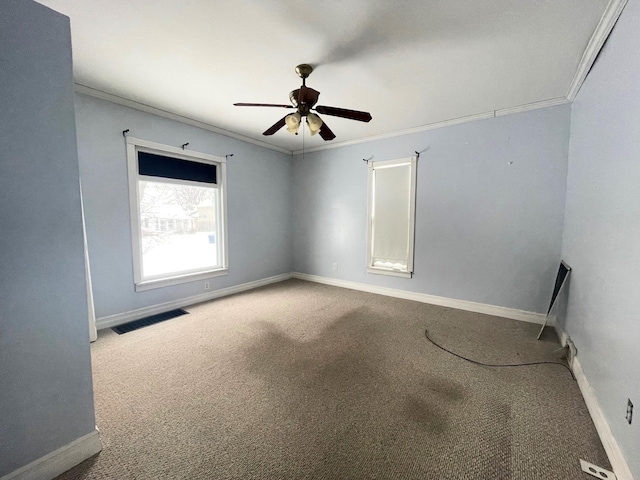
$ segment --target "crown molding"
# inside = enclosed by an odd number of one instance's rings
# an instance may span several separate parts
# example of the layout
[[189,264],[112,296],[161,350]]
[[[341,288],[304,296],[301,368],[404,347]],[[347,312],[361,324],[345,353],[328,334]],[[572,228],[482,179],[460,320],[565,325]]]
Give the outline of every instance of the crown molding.
[[622,12],[628,0],[610,0],[583,54],[567,94],[567,98],[571,103],[575,98],[586,78],[601,49]]
[[478,114],[456,118],[383,134],[365,137],[364,138],[311,148],[306,149],[294,150],[292,155],[297,155],[337,148],[390,138],[392,138],[450,126],[512,114],[518,113],[570,103],[568,99],[564,97],[559,97],[503,109],[494,110]]
[[292,151],[284,148],[279,147],[239,134],[196,120],[135,101],[96,89],[75,82],[75,92],[83,94],[148,113],[193,126],[242,141],[290,155],[292,155]]
[[[297,155],[338,148],[384,139],[397,137],[445,127],[517,113],[569,103],[568,99],[563,97],[550,99],[509,108],[496,110],[447,120],[378,135],[368,136],[363,138],[304,149],[294,150],[294,151],[279,147],[199,121],[138,102],[77,83],[75,83],[75,92],[93,97],[179,122],[276,151],[289,155]],[[615,1],[627,1],[625,0],[611,0],[611,4]]]
[[390,138],[397,137],[458,124],[491,118],[495,116],[493,111],[490,112],[484,113],[457,118],[396,131],[386,133],[382,134],[369,136],[358,139],[325,145],[316,147],[297,150],[292,151],[295,156],[303,153],[309,153],[337,148]]
[[566,104],[571,102],[567,98],[563,97],[550,99],[517,106],[498,110],[494,112],[496,117],[520,113],[543,108],[547,108],[560,105]]

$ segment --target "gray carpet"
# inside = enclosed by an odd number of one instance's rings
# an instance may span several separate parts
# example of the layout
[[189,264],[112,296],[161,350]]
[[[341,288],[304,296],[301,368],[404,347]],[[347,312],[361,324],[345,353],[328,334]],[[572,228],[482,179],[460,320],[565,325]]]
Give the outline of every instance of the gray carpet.
[[427,328],[433,339],[452,350],[486,363],[511,363],[558,359],[552,352],[560,346],[554,332],[548,329],[541,341],[536,341],[537,325],[300,281],[288,281],[188,308],[191,314],[123,335],[103,330],[92,349],[96,411],[104,451],[57,478],[62,479],[429,479],[593,479],[580,471],[579,458],[611,469],[576,383],[565,368],[554,364],[514,368],[490,368],[470,364],[432,346],[423,335]]

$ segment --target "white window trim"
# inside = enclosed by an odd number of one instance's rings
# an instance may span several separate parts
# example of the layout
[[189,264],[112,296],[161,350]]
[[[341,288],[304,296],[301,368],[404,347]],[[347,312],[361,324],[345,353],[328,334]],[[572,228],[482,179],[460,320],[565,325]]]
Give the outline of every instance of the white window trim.
[[[228,274],[227,200],[226,193],[226,158],[157,143],[127,136],[126,141],[129,188],[129,195],[134,281],[136,292],[201,280]],[[142,242],[139,218],[139,202],[138,179],[151,178],[138,174],[137,151],[143,151],[163,155],[169,154],[174,158],[194,161],[218,166],[217,188],[219,189],[220,207],[222,222],[220,226],[222,242],[222,264],[220,268],[204,271],[200,270],[194,273],[184,272],[177,275],[154,279],[142,280]],[[162,179],[172,183],[190,184],[190,182],[177,179]]]
[[[417,168],[417,163],[418,155],[407,158],[376,162],[372,161],[368,161],[368,186],[367,209],[367,223],[368,227],[367,240],[367,273],[376,274],[406,278],[411,278],[413,274],[414,254],[415,218],[416,190]],[[407,270],[387,269],[373,266],[372,249],[373,221],[372,223],[373,205],[373,191],[374,169],[402,165],[405,164],[411,164],[410,208],[409,215],[410,215],[409,238]]]

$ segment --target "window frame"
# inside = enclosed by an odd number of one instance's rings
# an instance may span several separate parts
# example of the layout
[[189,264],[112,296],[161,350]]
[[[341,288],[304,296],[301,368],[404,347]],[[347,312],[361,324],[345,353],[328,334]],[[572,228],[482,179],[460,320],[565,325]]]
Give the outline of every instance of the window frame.
[[[226,158],[171,146],[127,136],[126,141],[126,150],[128,177],[130,217],[134,282],[136,292],[211,278],[228,274],[228,236],[226,182]],[[218,189],[220,220],[219,225],[220,235],[216,235],[216,242],[221,241],[220,267],[212,269],[204,269],[176,274],[167,274],[161,277],[143,279],[142,258],[142,238],[140,220],[139,189],[139,180],[153,179],[160,182],[188,185],[205,186]],[[152,177],[139,174],[138,165],[138,151],[167,156],[173,158],[217,166],[216,179],[216,184],[203,184],[196,182],[170,178]]]
[[[368,161],[368,176],[367,180],[368,184],[367,205],[367,273],[384,275],[407,278],[412,278],[413,274],[414,260],[415,217],[416,203],[417,161],[419,156],[415,156],[385,161]],[[387,168],[402,165],[410,165],[409,216],[408,249],[407,270],[384,268],[373,265],[373,237],[374,229],[373,212],[375,170],[379,168]]]

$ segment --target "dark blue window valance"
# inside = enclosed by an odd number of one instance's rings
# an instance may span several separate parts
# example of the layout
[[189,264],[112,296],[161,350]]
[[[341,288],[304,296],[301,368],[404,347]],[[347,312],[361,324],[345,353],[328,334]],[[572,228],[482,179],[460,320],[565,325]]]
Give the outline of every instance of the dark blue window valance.
[[141,151],[138,151],[138,171],[140,175],[185,180],[213,184],[217,184],[217,165],[208,164],[175,158]]

